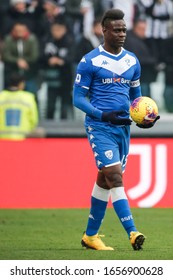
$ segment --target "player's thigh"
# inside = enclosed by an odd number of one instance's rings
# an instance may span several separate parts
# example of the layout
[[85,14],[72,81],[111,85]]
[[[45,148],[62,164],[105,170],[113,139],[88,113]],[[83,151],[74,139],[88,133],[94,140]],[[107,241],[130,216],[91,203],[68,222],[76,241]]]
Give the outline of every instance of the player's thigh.
[[86,129],[87,134],[89,142],[91,146],[95,159],[96,164],[99,170],[103,167],[108,167],[113,165],[117,165],[121,163],[120,155],[119,150],[119,146],[115,138],[110,131],[108,126],[108,130],[106,127],[88,126]]
[[120,160],[121,164],[122,172],[124,172],[126,167],[128,155],[129,154],[130,136],[130,127],[128,126],[123,126],[125,127],[120,127],[116,129],[116,132],[118,131],[118,136],[115,132],[115,136],[114,136],[117,141],[119,146],[119,150]]

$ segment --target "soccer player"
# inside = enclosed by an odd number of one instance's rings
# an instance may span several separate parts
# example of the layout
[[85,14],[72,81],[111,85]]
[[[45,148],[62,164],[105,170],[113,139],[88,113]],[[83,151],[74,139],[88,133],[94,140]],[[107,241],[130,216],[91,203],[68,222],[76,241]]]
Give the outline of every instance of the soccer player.
[[[139,62],[136,56],[132,53],[124,49],[123,46],[126,36],[126,25],[124,19],[124,13],[118,9],[112,9],[105,12],[101,21],[104,39],[104,43],[84,56],[78,65],[73,94],[73,102],[76,107],[86,113],[85,126],[89,142],[92,148],[98,170],[97,180],[94,185],[91,197],[91,206],[86,230],[81,241],[82,246],[97,250],[114,250],[113,248],[105,245],[98,234],[99,229],[103,220],[109,199],[111,198],[112,204],[115,211],[126,232],[132,246],[134,250],[141,250],[145,239],[145,236],[137,230],[130,208],[123,184],[122,174],[125,169],[129,150],[130,130],[129,107],[131,102],[136,98],[141,96],[140,80],[140,73],[141,71]],[[154,125],[159,118],[159,115],[152,124],[139,127],[148,128]]]

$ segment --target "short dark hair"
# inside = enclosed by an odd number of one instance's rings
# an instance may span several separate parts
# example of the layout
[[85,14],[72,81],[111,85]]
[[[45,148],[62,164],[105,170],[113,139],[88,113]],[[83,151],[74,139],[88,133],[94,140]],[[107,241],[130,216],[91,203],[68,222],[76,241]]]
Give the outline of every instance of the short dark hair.
[[104,14],[101,21],[101,25],[103,26],[107,25],[107,23],[113,20],[120,20],[124,18],[124,12],[122,10],[118,9],[109,9],[111,10],[107,10]]
[[9,87],[18,86],[20,83],[25,81],[24,76],[20,74],[16,73],[13,73],[9,75],[7,82],[7,87]]

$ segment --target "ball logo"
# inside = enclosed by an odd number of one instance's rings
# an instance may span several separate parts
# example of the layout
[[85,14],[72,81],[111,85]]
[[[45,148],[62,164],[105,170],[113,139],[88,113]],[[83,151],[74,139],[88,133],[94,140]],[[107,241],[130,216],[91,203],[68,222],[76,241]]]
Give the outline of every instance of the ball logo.
[[[154,161],[155,163],[153,168],[152,159],[152,146],[148,144],[130,144],[130,150],[129,155],[140,155],[139,178],[139,182],[133,187],[127,191],[128,197],[133,200],[138,199],[137,205],[140,207],[152,207],[156,205],[163,197],[166,191],[167,185],[167,147],[163,144],[159,144],[155,146],[154,155],[155,153]],[[153,173],[155,178],[154,187],[151,189],[153,178]]]

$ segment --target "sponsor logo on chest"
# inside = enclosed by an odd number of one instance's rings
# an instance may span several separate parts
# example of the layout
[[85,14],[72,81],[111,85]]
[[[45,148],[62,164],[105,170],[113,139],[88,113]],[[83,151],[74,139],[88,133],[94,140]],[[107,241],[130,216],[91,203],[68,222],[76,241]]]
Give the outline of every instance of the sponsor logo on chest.
[[131,81],[123,78],[103,78],[102,81],[103,84],[107,84],[118,83],[126,84],[130,84]]

